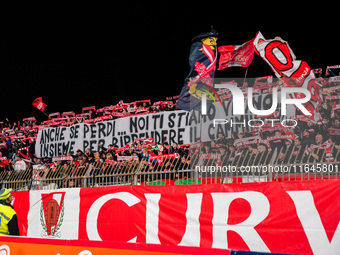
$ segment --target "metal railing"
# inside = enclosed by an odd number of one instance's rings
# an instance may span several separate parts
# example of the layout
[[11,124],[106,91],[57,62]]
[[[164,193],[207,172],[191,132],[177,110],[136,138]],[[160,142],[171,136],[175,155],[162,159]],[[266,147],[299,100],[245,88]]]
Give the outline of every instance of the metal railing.
[[48,189],[126,185],[178,185],[201,184],[217,184],[251,182],[283,181],[321,179],[332,179],[339,178],[339,150],[333,146],[328,151],[317,149],[313,154],[307,153],[299,147],[283,148],[277,148],[273,152],[265,150],[261,151],[248,149],[241,152],[219,153],[200,153],[193,155],[176,156],[170,158],[141,160],[113,161],[106,163],[97,162],[80,165],[73,162],[48,166],[44,165],[34,166],[22,171],[0,171],[0,183],[3,187],[15,190]]

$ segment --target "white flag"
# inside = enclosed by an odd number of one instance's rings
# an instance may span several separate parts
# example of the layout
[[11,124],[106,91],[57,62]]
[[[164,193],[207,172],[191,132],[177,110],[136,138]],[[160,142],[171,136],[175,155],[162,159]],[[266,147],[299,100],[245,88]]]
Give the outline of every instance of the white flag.
[[27,236],[30,237],[49,238],[72,239],[78,239],[79,219],[79,209],[80,199],[79,194],[80,190],[78,187],[74,189],[44,190],[40,191],[30,191],[30,207],[28,215],[28,229]]

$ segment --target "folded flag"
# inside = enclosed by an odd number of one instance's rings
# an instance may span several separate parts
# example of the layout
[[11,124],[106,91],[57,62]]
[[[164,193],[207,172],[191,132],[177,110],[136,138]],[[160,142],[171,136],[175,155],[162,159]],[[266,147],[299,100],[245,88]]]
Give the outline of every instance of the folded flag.
[[[313,121],[317,121],[320,117],[316,113],[316,107],[322,100],[322,96],[319,92],[323,85],[317,82],[316,81],[315,76],[311,69],[305,61],[296,60],[296,57],[286,41],[282,40],[280,37],[276,37],[267,41],[259,31],[255,38],[254,43],[256,53],[262,57],[267,62],[278,78],[284,78],[286,88],[287,87],[301,87],[309,90],[311,94],[311,99],[307,102],[303,104],[310,114],[305,116]],[[294,98],[300,98],[304,95],[300,93],[295,93],[290,95]]]
[[2,157],[0,154],[0,167],[6,167],[4,166],[9,165],[9,161],[8,161],[7,157]]
[[36,98],[33,102],[32,105],[38,109],[39,110],[43,112],[44,112],[44,111],[47,106],[44,102],[43,104],[42,97],[38,97],[40,98]]
[[253,43],[255,38],[253,38],[253,39],[241,45],[230,45],[222,46],[218,47],[218,52],[220,52],[220,55],[219,66],[218,70],[222,70],[229,67],[235,67],[233,66],[244,67],[248,67],[251,63],[253,61],[254,53],[254,48]]
[[212,27],[210,32],[201,34],[192,39],[193,42],[190,50],[189,62],[190,70],[189,74],[186,78],[177,102],[177,108],[189,111],[195,109],[200,110],[202,95],[203,94],[207,95],[208,104],[215,100],[211,93],[212,91],[216,93],[216,92],[213,88],[213,81],[216,67],[217,51],[217,40],[218,34]]

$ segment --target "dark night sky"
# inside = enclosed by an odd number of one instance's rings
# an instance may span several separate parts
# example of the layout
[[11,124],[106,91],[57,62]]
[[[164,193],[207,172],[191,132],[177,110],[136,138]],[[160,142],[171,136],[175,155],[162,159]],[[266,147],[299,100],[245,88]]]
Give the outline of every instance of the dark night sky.
[[[95,105],[99,107],[115,104],[120,100],[127,102],[144,99],[150,99],[154,101],[163,100],[168,96],[178,95],[189,71],[188,60],[191,39],[199,33],[210,31],[211,24],[220,33],[218,45],[241,44],[253,38],[258,30],[268,39],[279,36],[288,41],[297,58],[308,62],[311,68],[340,64],[337,28],[337,19],[336,10],[317,10],[276,8],[271,11],[259,12],[259,6],[244,10],[239,6],[230,6],[228,2],[221,7],[215,4],[198,2],[190,7],[176,6],[163,3],[159,6],[142,2],[136,3],[127,2],[121,5],[113,4],[101,4],[82,6],[30,6],[30,11],[24,5],[20,9],[1,10],[9,16],[1,25],[0,50],[0,82],[1,86],[0,121],[7,117],[11,120],[18,120],[24,117],[34,116],[42,120],[47,118],[30,104],[34,99],[41,96],[47,105],[46,113],[69,111],[80,113],[83,106]],[[248,76],[252,77],[273,74],[268,65],[256,55],[253,62],[249,67]],[[215,77],[244,76],[245,68],[231,68],[217,73]]]

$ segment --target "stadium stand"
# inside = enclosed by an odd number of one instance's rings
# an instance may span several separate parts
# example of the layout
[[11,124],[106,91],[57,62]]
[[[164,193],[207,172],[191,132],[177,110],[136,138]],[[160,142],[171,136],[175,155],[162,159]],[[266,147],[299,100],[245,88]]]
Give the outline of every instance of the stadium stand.
[[[130,116],[176,110],[176,100],[178,96],[170,97],[165,101],[152,102],[148,99],[129,103],[121,101],[117,104],[99,108],[95,106],[83,107],[82,113],[67,112],[50,114],[48,120],[40,121],[33,117],[25,118],[21,121],[12,122],[7,119],[0,122],[0,181],[2,186],[16,190],[31,189],[47,189],[67,187],[81,187],[113,185],[173,185],[186,184],[277,181],[303,179],[338,178],[338,169],[340,141],[340,82],[333,78],[326,81],[320,77],[324,83],[323,101],[317,109],[323,120],[316,123],[301,115],[296,115],[299,124],[293,129],[284,129],[276,127],[265,127],[232,134],[231,138],[227,138],[221,133],[217,140],[201,143],[200,139],[194,144],[155,143],[153,138],[137,139],[128,147],[116,148],[110,145],[106,148],[102,147],[97,151],[77,151],[76,155],[65,155],[53,158],[38,158],[35,154],[35,142],[38,131],[47,127],[64,126],[71,126],[78,123],[93,123]],[[270,92],[268,87],[263,87],[259,93]],[[338,77],[328,69],[326,75]]]

